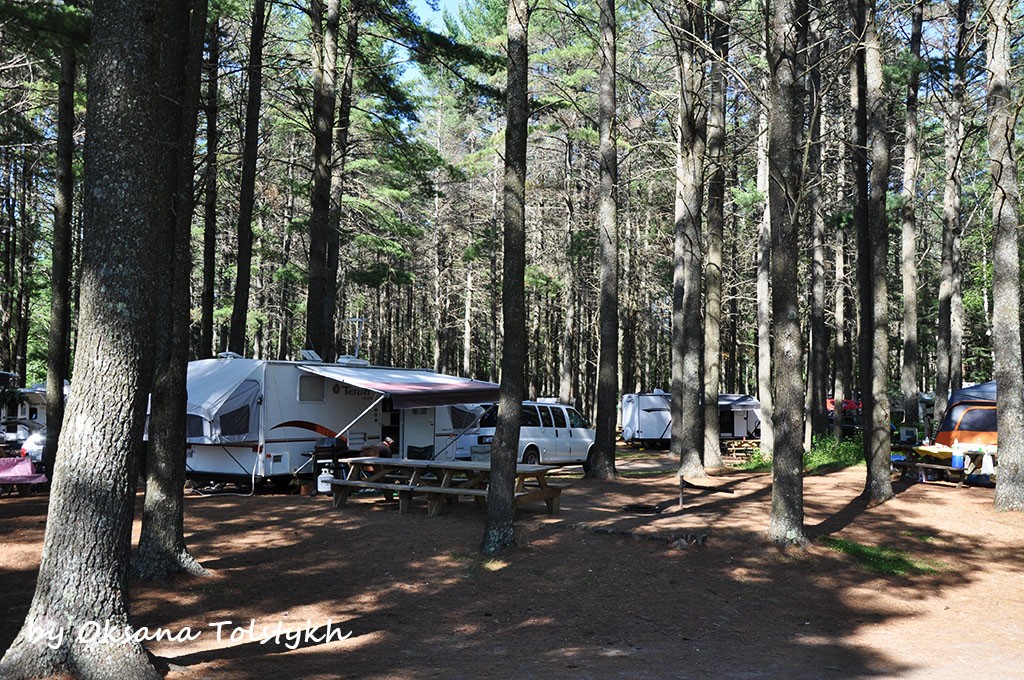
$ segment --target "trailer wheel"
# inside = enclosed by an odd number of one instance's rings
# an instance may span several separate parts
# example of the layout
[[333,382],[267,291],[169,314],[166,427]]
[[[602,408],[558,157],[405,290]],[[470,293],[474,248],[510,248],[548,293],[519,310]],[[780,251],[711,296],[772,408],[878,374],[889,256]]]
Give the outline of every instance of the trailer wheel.
[[523,463],[529,465],[536,465],[540,463],[539,453],[536,448],[530,446],[525,452],[523,458]]

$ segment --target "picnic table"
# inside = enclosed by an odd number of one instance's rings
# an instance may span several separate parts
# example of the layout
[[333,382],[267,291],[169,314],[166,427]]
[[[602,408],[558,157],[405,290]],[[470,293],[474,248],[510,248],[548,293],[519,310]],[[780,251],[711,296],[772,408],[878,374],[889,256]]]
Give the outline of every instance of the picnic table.
[[[491,474],[489,461],[448,460],[444,461],[397,458],[357,457],[339,461],[345,471],[344,477],[334,478],[330,481],[335,509],[344,505],[353,492],[360,489],[374,489],[382,491],[390,499],[398,494],[400,514],[409,512],[413,498],[418,495],[426,496],[429,517],[438,516],[447,502],[454,502],[463,496],[473,497],[479,504],[485,504],[489,490]],[[531,501],[544,500],[550,513],[558,513],[562,487],[549,482],[547,475],[554,468],[542,465],[518,464],[516,468],[514,506]]]
[[[989,455],[993,461],[996,455],[992,452],[985,450],[963,450],[958,452],[964,456],[964,463],[962,467],[956,467],[952,465],[952,449],[948,447],[932,446],[901,447],[905,460],[892,460],[892,467],[902,473],[909,471],[917,472],[919,481],[927,481],[927,470],[934,470],[946,475],[955,475],[959,477],[956,487],[960,489],[969,478],[983,467],[984,456]],[[949,462],[943,459],[948,458]]]

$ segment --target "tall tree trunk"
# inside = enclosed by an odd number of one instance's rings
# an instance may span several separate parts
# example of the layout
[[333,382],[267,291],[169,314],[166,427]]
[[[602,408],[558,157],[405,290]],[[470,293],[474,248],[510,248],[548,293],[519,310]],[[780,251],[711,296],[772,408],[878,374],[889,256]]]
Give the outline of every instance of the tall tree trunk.
[[763,197],[764,203],[758,231],[757,254],[756,302],[757,310],[757,374],[758,398],[761,407],[760,450],[770,456],[774,448],[774,431],[773,418],[774,404],[771,364],[772,358],[771,295],[770,271],[772,238],[771,233],[769,183],[768,130],[768,110],[762,110],[759,116],[757,151],[757,190]]
[[822,41],[818,32],[821,22],[820,9],[816,9],[812,21],[812,34],[809,39],[810,87],[809,97],[810,117],[810,139],[808,165],[812,174],[807,189],[807,210],[811,224],[811,270],[809,322],[810,340],[809,344],[808,385],[809,414],[805,448],[809,450],[813,443],[813,438],[824,435],[828,429],[826,410],[828,371],[828,347],[829,341],[826,323],[825,276],[826,228],[821,189],[824,174],[824,156],[822,146],[821,123],[823,112],[823,90],[821,84],[820,60],[822,51]]
[[61,67],[58,99],[57,142],[51,280],[51,301],[47,369],[47,431],[43,457],[45,473],[52,478],[59,439],[62,427],[65,405],[63,385],[69,369],[71,309],[72,231],[72,214],[74,179],[73,167],[74,151],[74,92],[77,66],[75,48],[66,46],[61,50]]
[[[103,622],[120,631],[129,626],[126,596],[136,472],[135,453],[141,442],[151,376],[154,277],[152,255],[155,251],[153,160],[156,154],[156,12],[150,3],[99,0],[94,3],[89,59],[88,88],[90,134],[85,139],[84,233],[81,278],[80,334],[76,352],[75,390],[70,399],[55,468],[42,555],[35,594],[22,629],[0,663],[0,675],[8,680],[64,675],[85,678],[160,678],[138,641],[91,639],[80,635],[91,622]],[[37,633],[59,629],[65,633],[57,645]]]
[[871,338],[861,337],[862,344],[871,346],[862,363],[864,401],[865,449],[867,465],[866,494],[872,503],[884,502],[894,496],[891,481],[890,403],[888,394],[889,360],[887,271],[888,267],[888,226],[886,206],[890,164],[890,149],[886,127],[886,103],[883,87],[881,52],[877,31],[875,1],[869,0],[866,5],[865,26],[865,54],[867,119],[870,142],[870,178],[868,210],[870,248],[861,252],[861,257],[870,257],[870,303],[862,313],[871,315],[870,330]]
[[701,321],[702,267],[701,229],[704,176],[703,171],[706,140],[707,110],[703,103],[706,56],[699,42],[705,34],[704,16],[701,5],[687,1],[682,3],[672,29],[677,55],[678,90],[673,271],[671,418],[672,425],[671,452],[679,461],[678,475],[682,489],[685,477],[700,477],[706,475],[701,459],[703,451],[703,413],[700,405],[703,388],[701,376],[703,329]]
[[803,412],[804,403],[803,353],[798,290],[799,232],[799,198],[802,193],[801,167],[804,126],[801,85],[803,71],[800,54],[806,37],[806,4],[799,0],[779,0],[771,4],[768,16],[768,60],[771,67],[769,94],[768,154],[770,163],[768,200],[771,218],[771,277],[772,325],[775,333],[772,354],[775,399],[773,415],[774,432],[772,506],[768,535],[776,544],[800,544],[805,543],[803,499]]
[[999,448],[998,482],[995,493],[995,509],[1005,511],[1024,511],[1024,371],[1021,360],[1020,313],[1019,211],[1018,166],[1014,155],[1016,111],[1013,101],[1011,70],[1011,15],[1014,5],[1008,0],[990,0],[988,4],[987,69],[989,74],[987,98],[988,118],[988,144],[993,184],[992,217],[994,232],[993,341],[995,355],[995,378],[998,388],[997,409]]
[[903,423],[907,425],[915,425],[919,419],[918,351],[917,268],[917,247],[916,243],[917,219],[916,209],[917,177],[920,165],[918,133],[918,93],[920,85],[920,61],[923,20],[924,0],[918,0],[913,7],[910,47],[912,61],[907,86],[903,185],[902,190],[902,221],[901,260],[903,311],[902,327],[903,333],[903,358],[901,376],[901,391],[904,416]]
[[337,98],[337,117],[334,140],[335,158],[331,188],[331,227],[328,233],[324,296],[325,300],[324,316],[326,328],[332,328],[335,324],[338,300],[338,285],[340,266],[340,237],[345,215],[343,201],[346,190],[351,127],[351,115],[356,61],[362,17],[360,0],[354,0],[349,5],[346,23],[345,52],[339,68],[339,74],[335,80],[340,83]]
[[501,385],[496,427],[491,453],[491,482],[488,497],[486,522],[481,549],[485,554],[495,554],[515,544],[513,525],[515,475],[521,417],[521,405],[525,395],[525,365],[527,358],[526,336],[527,322],[525,303],[525,216],[526,160],[529,109],[528,92],[528,29],[530,6],[528,0],[509,0],[507,14],[508,45],[507,120],[505,148],[504,221],[503,235],[504,255],[502,298],[505,335],[501,360]]
[[206,107],[206,164],[204,210],[203,255],[200,337],[197,355],[200,359],[213,357],[216,269],[218,174],[219,112],[218,93],[220,50],[219,20],[215,17],[210,23],[208,39],[209,46]]
[[962,322],[958,320],[959,305],[957,276],[959,267],[959,244],[962,231],[961,207],[962,203],[962,154],[964,143],[964,125],[962,119],[962,111],[966,94],[966,67],[968,40],[968,19],[971,0],[959,0],[957,12],[957,40],[955,48],[951,99],[945,105],[945,187],[943,201],[943,220],[938,311],[938,333],[936,353],[936,399],[934,407],[936,422],[940,422],[946,409],[950,391],[959,387],[961,372],[958,360],[960,356],[959,340],[962,335]]
[[259,123],[262,95],[262,67],[265,30],[270,11],[265,0],[254,0],[249,50],[249,63],[247,69],[249,85],[246,109],[239,196],[239,213],[237,225],[237,271],[228,349],[243,356],[246,348],[246,332],[251,283],[251,269],[253,242],[252,222],[255,202],[255,186],[259,141]]
[[618,382],[618,236],[616,125],[616,31],[615,0],[598,0],[600,16],[600,41],[601,69],[599,79],[599,178],[597,216],[600,247],[600,300],[599,304],[600,348],[598,372],[596,433],[592,456],[588,461],[586,476],[597,479],[607,480],[615,477],[615,447]]
[[572,245],[575,238],[575,189],[573,179],[572,157],[573,143],[571,136],[567,135],[563,160],[563,190],[566,213],[564,230],[566,242],[569,246],[565,251],[567,260],[564,274],[565,278],[566,301],[561,339],[559,394],[559,401],[566,404],[580,401],[574,390],[574,378],[577,374],[576,365],[576,310],[577,306],[576,285],[576,256]]
[[328,300],[327,263],[331,225],[331,195],[333,136],[337,95],[335,83],[338,43],[339,17],[339,0],[328,0],[325,7],[323,0],[310,0],[309,12],[311,21],[311,58],[313,66],[313,164],[311,207],[309,226],[309,266],[306,331],[306,348],[316,351],[325,361],[333,361],[334,315],[327,312],[336,304],[332,295]]
[[726,75],[729,41],[729,22],[728,5],[725,0],[714,0],[712,8],[713,24],[711,32],[712,49],[715,55],[710,71],[711,86],[708,125],[708,164],[711,169],[711,176],[708,185],[708,209],[707,251],[705,275],[704,354],[703,386],[704,434],[703,461],[705,468],[719,468],[723,466],[720,445],[720,429],[718,399],[721,380],[721,331],[723,278],[722,271],[722,255],[725,215],[725,178],[726,106],[727,83]]
[[207,573],[187,551],[184,536],[184,506],[186,405],[191,269],[191,228],[194,205],[194,153],[199,100],[203,45],[207,15],[207,0],[182,3],[177,0],[164,0],[161,60],[161,85],[160,176],[163,185],[157,188],[162,256],[157,264],[163,284],[159,290],[154,353],[154,383],[151,395],[148,454],[146,458],[146,488],[141,535],[133,569],[134,575],[143,580],[165,580],[179,571],[201,576]]

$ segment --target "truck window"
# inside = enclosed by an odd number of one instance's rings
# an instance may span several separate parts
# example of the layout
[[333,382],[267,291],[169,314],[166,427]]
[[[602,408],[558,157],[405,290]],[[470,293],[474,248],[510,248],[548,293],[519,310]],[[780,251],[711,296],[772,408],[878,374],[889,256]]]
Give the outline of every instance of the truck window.
[[552,407],[551,409],[554,419],[554,426],[557,428],[564,428],[567,426],[566,422],[565,411],[560,407]]
[[536,409],[537,408],[531,405],[523,405],[521,413],[521,427],[539,427],[541,423]]
[[589,426],[586,420],[573,408],[566,408],[569,419],[570,427],[575,428],[588,428]]
[[541,422],[543,427],[549,428],[553,426],[553,422],[550,407],[546,406],[539,406],[538,408],[540,412]]

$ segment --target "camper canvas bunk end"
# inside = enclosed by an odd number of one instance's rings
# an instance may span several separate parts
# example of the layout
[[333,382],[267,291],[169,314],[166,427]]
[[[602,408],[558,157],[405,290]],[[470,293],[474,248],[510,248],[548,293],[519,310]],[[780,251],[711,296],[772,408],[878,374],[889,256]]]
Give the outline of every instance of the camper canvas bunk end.
[[[622,436],[623,441],[634,446],[652,447],[657,446],[667,447],[671,436],[671,394],[660,390],[649,393],[629,394],[623,395],[621,404]],[[758,438],[760,433],[760,402],[752,396],[739,394],[720,394],[718,400],[720,439],[727,440]]]
[[[312,455],[319,440],[345,437],[348,449],[357,451],[388,436],[398,441],[397,455],[407,455],[410,451],[431,457],[456,457],[461,445],[453,424],[450,405],[494,399],[499,389],[496,384],[443,375],[429,371],[376,367],[355,359],[332,365],[317,361],[270,361],[227,357],[190,362],[188,369],[188,396],[186,476],[196,482],[217,480],[254,483],[265,479],[284,484],[297,475],[314,475]],[[460,442],[468,459],[468,439]]]

